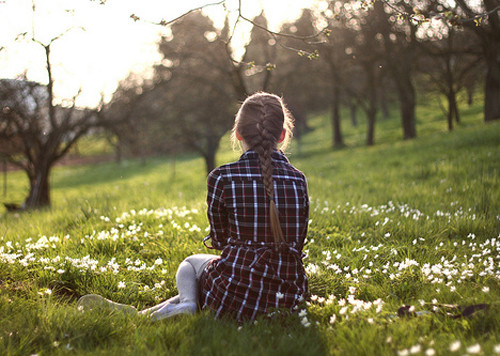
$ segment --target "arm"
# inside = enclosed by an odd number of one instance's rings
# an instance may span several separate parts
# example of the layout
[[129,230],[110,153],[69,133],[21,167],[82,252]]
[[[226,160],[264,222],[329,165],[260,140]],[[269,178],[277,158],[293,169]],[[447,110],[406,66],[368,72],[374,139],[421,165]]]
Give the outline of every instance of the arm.
[[305,222],[301,235],[301,249],[303,248],[303,244],[307,236],[308,229],[309,223],[309,209],[310,203],[308,193],[307,181],[306,180],[304,176],[304,193],[303,214],[305,221]]
[[216,169],[209,174],[207,181],[207,214],[210,225],[210,234],[206,237],[211,239],[213,248],[220,250],[222,250],[226,243],[227,239],[227,212],[223,196],[224,192],[223,178],[222,177],[219,170]]

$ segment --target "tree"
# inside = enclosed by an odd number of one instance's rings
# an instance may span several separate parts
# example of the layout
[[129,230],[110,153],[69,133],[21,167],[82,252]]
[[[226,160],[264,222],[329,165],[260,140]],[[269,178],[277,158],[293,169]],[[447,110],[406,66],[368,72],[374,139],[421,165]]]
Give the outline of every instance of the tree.
[[243,73],[246,77],[244,79],[248,93],[253,93],[259,91],[268,91],[270,86],[271,78],[274,72],[272,64],[276,63],[277,57],[277,51],[275,43],[267,31],[267,20],[263,11],[253,21],[260,26],[253,26],[250,35],[250,40],[245,49],[243,61],[251,57],[251,63]]
[[480,42],[486,66],[485,87],[484,91],[485,95],[484,106],[484,121],[500,120],[500,13],[500,6],[498,0],[484,0],[479,2],[479,6],[475,8],[468,2],[464,0],[457,0],[458,9],[455,11],[461,10],[462,14],[458,13],[467,19],[457,19],[459,24],[472,30],[475,34]]
[[120,82],[110,102],[102,106],[98,114],[100,125],[106,129],[108,142],[114,146],[116,153],[116,161],[121,161],[122,154],[127,154],[136,157],[140,157],[144,164],[147,155],[173,152],[173,144],[169,140],[165,140],[163,135],[164,129],[160,107],[163,108],[162,103],[156,100],[156,96],[154,92],[160,89],[159,85],[155,87],[152,82],[146,81],[136,75],[130,74],[126,79]]
[[476,36],[481,46],[486,67],[484,97],[484,121],[500,119],[500,5],[498,0],[487,0],[477,1],[459,0],[451,2],[447,1],[413,1],[397,2],[404,10],[400,10],[388,0],[374,3],[376,7],[381,8],[384,3],[394,11],[400,17],[408,19],[412,22],[418,24],[428,21],[432,18],[439,19],[455,27],[464,27],[470,29]]
[[2,152],[10,162],[23,169],[29,178],[30,188],[28,197],[24,200],[23,209],[37,208],[50,205],[50,186],[49,179],[51,169],[56,162],[66,154],[74,143],[93,126],[95,114],[94,110],[78,110],[74,105],[74,97],[70,107],[62,107],[53,105],[53,80],[51,75],[50,44],[45,46],[47,63],[47,68],[49,75],[49,84],[45,86],[37,83],[24,80],[0,80],[0,141],[10,142],[16,147],[15,151],[7,148]]
[[[330,82],[325,79],[324,71],[325,67],[324,63],[316,58],[315,52],[318,48],[317,44],[291,37],[284,38],[279,42],[272,38],[271,43],[277,50],[276,63],[271,88],[273,92],[282,94],[295,119],[295,134],[300,150],[300,141],[302,134],[310,130],[307,123],[308,115],[328,110],[331,96],[330,91]],[[309,35],[317,32],[315,24],[317,18],[311,10],[303,9],[300,17],[293,21],[282,25],[280,33],[295,35]]]
[[241,85],[239,68],[234,67],[233,63],[227,53],[226,42],[228,34],[227,27],[218,33],[211,20],[200,13],[193,13],[176,22],[172,27],[172,37],[161,39],[159,49],[164,58],[163,65],[156,67],[156,88],[153,94],[157,103],[162,103],[159,108],[162,112],[164,127],[168,128],[168,138],[198,152],[204,157],[207,173],[216,167],[215,156],[221,137],[232,127]]
[[482,58],[478,54],[475,43],[471,39],[468,33],[458,30],[454,27],[447,25],[447,36],[441,40],[437,40],[423,41],[422,46],[427,55],[420,58],[420,70],[427,79],[426,83],[426,87],[431,92],[438,93],[445,96],[448,103],[448,107],[445,111],[447,117],[448,129],[453,130],[453,121],[460,122],[460,116],[457,101],[457,94],[473,77],[478,75],[481,69],[480,62]]
[[[416,92],[413,82],[413,74],[417,56],[417,50],[416,27],[410,20],[404,21],[397,18],[393,7],[385,6],[383,1],[376,1],[374,5],[373,17],[376,22],[379,33],[382,35],[385,52],[385,60],[386,64],[390,69],[389,73],[391,74],[397,90],[400,106],[403,135],[403,139],[411,139],[417,137],[415,112],[416,102]],[[404,2],[398,2],[405,8],[409,6]]]
[[[344,146],[344,142],[341,127],[340,109],[342,96],[352,96],[346,88],[348,82],[354,82],[354,80],[349,80],[348,72],[348,68],[352,66],[352,51],[351,44],[354,45],[356,32],[349,28],[343,18],[329,18],[329,27],[333,31],[320,46],[321,59],[326,63],[328,70],[330,86],[331,98],[330,102],[331,106],[332,138],[334,147],[340,147]],[[330,8],[332,9],[335,5],[331,3]],[[356,75],[356,73],[351,73],[351,75]]]

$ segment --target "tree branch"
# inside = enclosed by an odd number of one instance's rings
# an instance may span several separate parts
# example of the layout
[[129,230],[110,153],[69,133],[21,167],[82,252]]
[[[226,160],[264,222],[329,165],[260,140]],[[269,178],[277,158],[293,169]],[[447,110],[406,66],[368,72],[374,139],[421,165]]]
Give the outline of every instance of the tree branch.
[[[195,8],[193,8],[175,18],[168,21],[163,19],[159,22],[147,21],[145,21],[151,24],[163,26],[167,26],[177,21],[194,12],[199,11],[207,7],[215,6],[225,4],[226,0],[222,0],[217,2],[205,4]],[[135,21],[137,21],[141,20],[141,18],[134,14],[133,14],[129,17],[131,18]]]

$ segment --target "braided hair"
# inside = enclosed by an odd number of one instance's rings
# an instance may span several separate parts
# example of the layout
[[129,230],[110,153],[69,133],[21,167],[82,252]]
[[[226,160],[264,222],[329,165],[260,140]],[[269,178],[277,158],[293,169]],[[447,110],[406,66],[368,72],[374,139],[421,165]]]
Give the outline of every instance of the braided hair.
[[[259,158],[263,181],[266,193],[269,200],[269,206],[271,230],[276,243],[285,242],[279,219],[279,213],[274,199],[273,168],[271,157],[273,150],[277,149],[278,143],[282,139],[281,150],[286,147],[292,135],[293,124],[293,120],[291,115],[285,106],[282,99],[276,95],[263,92],[259,92],[248,97],[243,103],[238,111],[233,129],[232,137],[233,145],[237,142],[236,135],[239,134],[249,148],[255,151]],[[284,137],[281,136],[284,131]]]

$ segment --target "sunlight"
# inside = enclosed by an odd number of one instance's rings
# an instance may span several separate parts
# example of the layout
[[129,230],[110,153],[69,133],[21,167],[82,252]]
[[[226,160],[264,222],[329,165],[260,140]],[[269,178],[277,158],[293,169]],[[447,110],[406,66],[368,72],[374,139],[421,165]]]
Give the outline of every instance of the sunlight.
[[[29,42],[34,30],[36,39],[45,44],[69,29],[51,48],[54,77],[56,81],[54,89],[56,97],[61,99],[72,97],[81,88],[82,92],[76,103],[81,106],[96,106],[102,93],[109,100],[119,81],[125,78],[130,72],[139,73],[147,77],[151,75],[151,66],[162,61],[156,49],[156,42],[159,36],[168,34],[170,29],[151,24],[163,20],[170,21],[188,10],[211,2],[204,0],[190,0],[181,2],[146,0],[139,2],[132,0],[108,0],[105,5],[100,5],[98,1],[84,0],[73,0],[70,7],[65,0],[51,0],[35,2],[36,12],[32,17],[32,0],[4,0],[0,5],[0,49],[0,78],[14,78],[24,73],[29,80],[47,83],[47,77],[43,47]],[[262,0],[258,1],[244,1],[242,12],[244,16],[251,18],[257,15],[264,9],[271,30],[278,30],[281,22],[299,17],[302,8],[313,6],[314,0],[298,0],[288,1],[285,7],[279,0]],[[206,8],[203,12],[211,17],[218,28],[223,26],[225,13],[219,5]],[[250,25],[242,23],[237,30],[233,39],[233,47],[241,47],[248,39]],[[231,0],[226,3],[234,20],[238,1]],[[25,40],[15,40],[18,35],[25,33]],[[141,19],[136,22],[129,17],[133,14]]]

